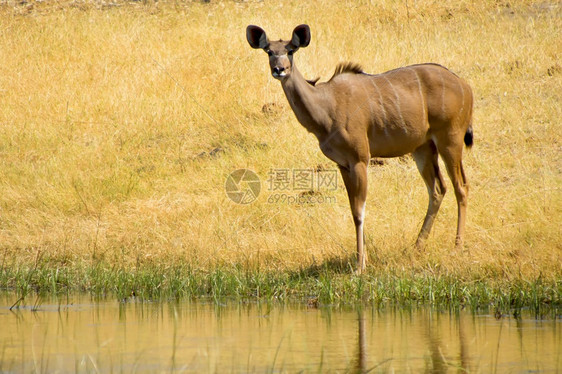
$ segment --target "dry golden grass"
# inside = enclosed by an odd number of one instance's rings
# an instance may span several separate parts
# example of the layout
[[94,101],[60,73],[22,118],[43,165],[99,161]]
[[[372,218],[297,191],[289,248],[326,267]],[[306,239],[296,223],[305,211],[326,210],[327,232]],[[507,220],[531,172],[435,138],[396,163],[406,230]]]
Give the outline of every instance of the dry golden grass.
[[[562,254],[562,128],[562,5],[554,1],[384,1],[373,2],[273,3],[266,2],[156,3],[49,2],[0,4],[0,244],[4,263],[31,263],[39,253],[54,263],[70,266],[78,262],[102,259],[132,266],[148,261],[170,262],[185,261],[204,269],[221,263],[289,270],[332,259],[352,259],[354,248],[353,225],[341,179],[330,203],[301,206],[268,202],[267,173],[272,169],[334,168],[321,153],[314,137],[298,125],[278,83],[269,74],[265,55],[248,47],[244,28],[251,23],[263,26],[271,37],[288,38],[295,24],[308,23],[312,31],[312,45],[296,53],[295,62],[306,77],[329,79],[337,62],[349,60],[361,63],[367,72],[380,72],[407,64],[432,61],[445,65],[469,81],[475,94],[474,128],[476,145],[465,156],[465,167],[471,183],[465,253],[452,253],[457,209],[452,190],[447,194],[424,253],[417,253],[411,248],[424,216],[428,195],[412,160],[393,160],[370,168],[366,228],[371,272],[426,272],[472,278],[561,279]],[[254,204],[236,205],[226,197],[224,185],[229,172],[241,168],[253,169],[262,179],[262,193]],[[264,114],[261,106],[274,102],[273,110]],[[211,157],[207,153],[219,146],[222,150]]]

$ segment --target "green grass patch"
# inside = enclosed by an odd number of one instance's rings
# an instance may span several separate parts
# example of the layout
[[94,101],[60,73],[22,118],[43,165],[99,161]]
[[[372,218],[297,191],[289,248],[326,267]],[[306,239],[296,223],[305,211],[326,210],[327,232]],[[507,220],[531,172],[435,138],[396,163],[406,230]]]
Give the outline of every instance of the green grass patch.
[[33,294],[46,295],[59,295],[78,292],[88,293],[95,297],[114,297],[120,300],[126,300],[132,297],[156,301],[202,299],[211,300],[218,303],[226,300],[280,302],[302,302],[314,306],[323,304],[340,305],[374,305],[454,307],[466,307],[474,310],[492,308],[503,313],[527,308],[539,316],[551,310],[560,310],[562,306],[562,281],[550,281],[517,279],[513,280],[461,279],[450,276],[415,273],[369,273],[359,277],[346,270],[328,266],[316,267],[284,272],[244,268],[240,266],[218,266],[212,269],[198,269],[189,264],[176,263],[172,265],[146,264],[133,268],[102,262],[91,264],[84,263],[72,266],[55,266],[39,259],[35,266],[4,266],[0,274],[0,290],[14,292],[22,299]]

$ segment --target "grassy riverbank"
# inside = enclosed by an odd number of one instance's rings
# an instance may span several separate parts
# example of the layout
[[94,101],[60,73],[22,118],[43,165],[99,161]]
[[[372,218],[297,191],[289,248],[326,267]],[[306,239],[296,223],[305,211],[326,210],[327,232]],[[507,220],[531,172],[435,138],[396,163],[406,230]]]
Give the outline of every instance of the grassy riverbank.
[[463,279],[453,276],[404,272],[399,274],[389,272],[378,275],[355,276],[335,265],[330,265],[294,271],[278,272],[231,268],[220,266],[208,271],[197,270],[185,265],[156,265],[133,269],[106,264],[95,264],[53,269],[48,266],[39,265],[33,268],[3,270],[0,280],[19,296],[20,300],[14,300],[14,306],[34,304],[37,295],[64,295],[69,293],[84,292],[96,297],[116,297],[124,301],[134,298],[150,301],[160,301],[194,299],[209,299],[219,303],[228,300],[248,301],[257,300],[269,302],[303,302],[314,308],[320,305],[355,305],[359,304],[407,306],[419,305],[446,308],[492,309],[501,314],[529,308],[537,317],[562,308],[562,282],[556,281],[515,279],[511,281],[496,279]]
[[[562,277],[562,166],[561,162],[562,10],[559,2],[510,1],[440,2],[427,0],[364,2],[324,2],[321,7],[313,3],[217,2],[7,2],[0,4],[0,290],[54,292],[81,291],[125,297],[132,292],[152,298],[207,296],[214,297],[318,298],[324,302],[359,301],[429,302],[477,305],[496,303],[529,306],[559,302]],[[376,73],[407,64],[431,61],[445,65],[470,82],[475,95],[474,123],[475,145],[464,157],[470,186],[465,252],[453,252],[456,203],[450,187],[425,250],[419,254],[412,247],[426,210],[427,192],[411,158],[380,161],[370,167],[366,222],[368,273],[363,279],[353,276],[354,231],[342,180],[319,186],[320,175],[330,176],[336,169],[319,151],[316,140],[297,123],[278,82],[269,75],[265,53],[250,49],[245,39],[245,27],[250,23],[262,26],[274,38],[288,38],[295,25],[308,22],[312,32],[312,44],[295,55],[295,62],[306,77],[328,79],[338,62],[350,60],[362,64],[367,72]],[[252,204],[234,204],[224,191],[228,174],[242,167],[254,171],[261,181],[261,192]],[[303,190],[294,184],[298,172],[305,170],[313,185]],[[285,174],[288,184],[284,190],[274,183]]]

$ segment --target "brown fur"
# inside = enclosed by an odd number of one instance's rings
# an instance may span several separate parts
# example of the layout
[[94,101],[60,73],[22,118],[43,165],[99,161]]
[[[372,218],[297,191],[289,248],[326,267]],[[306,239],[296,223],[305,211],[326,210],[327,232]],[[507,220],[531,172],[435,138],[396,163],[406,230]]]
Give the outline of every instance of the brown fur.
[[338,165],[347,190],[356,231],[358,267],[357,272],[363,272],[366,261],[363,239],[363,225],[367,192],[367,167],[372,157],[398,157],[411,152],[426,184],[429,196],[429,206],[416,243],[417,248],[422,248],[428,236],[446,190],[444,179],[439,169],[438,156],[442,158],[453,185],[458,207],[456,246],[462,247],[466,213],[468,186],[462,164],[463,143],[472,145],[472,127],[471,123],[473,100],[471,88],[464,80],[440,65],[431,63],[407,66],[376,75],[365,74],[359,65],[348,63],[338,65],[333,76],[328,82],[311,85],[302,76],[293,62],[293,53],[310,43],[310,31],[307,25],[296,26],[290,41],[269,42],[263,30],[256,26],[248,26],[247,35],[248,41],[253,48],[260,48],[268,52],[272,75],[280,81],[287,98],[299,122],[317,137],[322,152]]

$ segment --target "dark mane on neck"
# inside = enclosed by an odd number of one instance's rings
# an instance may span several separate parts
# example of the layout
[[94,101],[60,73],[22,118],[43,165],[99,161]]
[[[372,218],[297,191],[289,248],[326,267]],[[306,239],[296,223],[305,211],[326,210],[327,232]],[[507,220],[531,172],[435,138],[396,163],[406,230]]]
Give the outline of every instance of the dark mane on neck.
[[339,63],[336,68],[334,74],[331,79],[332,79],[338,75],[346,73],[359,74],[363,74],[364,72],[362,67],[358,64],[350,62],[347,62],[343,63]]
[[317,77],[317,78],[309,80],[306,80],[310,85],[315,86],[318,81],[319,81],[320,77]]

